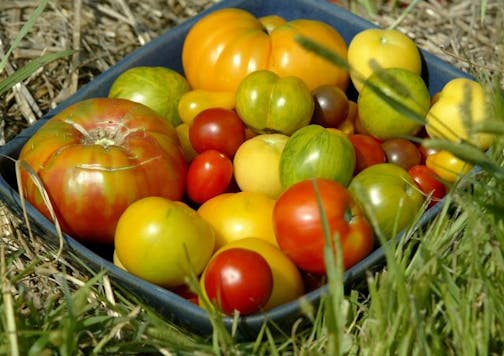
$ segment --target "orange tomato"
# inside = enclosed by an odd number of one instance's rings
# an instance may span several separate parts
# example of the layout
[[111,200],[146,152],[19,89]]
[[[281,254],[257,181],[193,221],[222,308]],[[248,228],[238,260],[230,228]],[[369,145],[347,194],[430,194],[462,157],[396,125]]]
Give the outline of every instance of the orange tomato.
[[188,33],[183,46],[182,57],[184,72],[188,81],[193,89],[201,89],[213,91],[235,91],[242,79],[248,74],[257,70],[268,69],[283,77],[290,75],[297,76],[304,80],[310,90],[320,85],[327,84],[337,85],[345,90],[349,80],[348,72],[309,51],[305,50],[296,40],[296,35],[302,35],[319,42],[345,59],[347,55],[347,46],[342,36],[332,27],[320,21],[304,19],[298,19],[284,23],[278,18],[261,20],[245,10],[234,8],[226,8],[214,12],[199,20]]

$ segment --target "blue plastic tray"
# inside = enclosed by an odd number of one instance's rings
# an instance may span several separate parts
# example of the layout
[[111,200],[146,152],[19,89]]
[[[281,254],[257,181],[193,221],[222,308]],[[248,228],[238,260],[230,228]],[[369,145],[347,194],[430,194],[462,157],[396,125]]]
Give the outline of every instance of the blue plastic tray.
[[[374,25],[339,7],[322,0],[224,0],[193,18],[170,30],[126,57],[94,80],[80,89],[77,93],[53,110],[31,127],[23,131],[0,149],[0,197],[15,214],[21,217],[21,205],[15,182],[14,164],[3,156],[17,157],[23,145],[45,121],[69,105],[87,98],[107,96],[111,84],[118,75],[130,67],[142,65],[166,66],[182,73],[181,50],[185,36],[190,28],[199,18],[212,11],[226,7],[236,7],[245,9],[258,16],[277,14],[288,20],[302,18],[321,20],[335,27],[348,43],[355,34]],[[114,281],[126,288],[164,317],[203,335],[211,335],[212,327],[205,311],[179,296],[171,292],[144,281],[114,266],[111,262],[75,240],[70,236],[65,236],[67,252],[75,254],[96,270],[106,269]],[[296,300],[266,312],[241,318],[238,327],[238,336],[242,339],[250,339],[255,337],[265,321],[270,321],[288,330],[295,319],[301,316],[300,301]],[[453,78],[468,75],[428,53],[422,51],[424,62],[423,76],[432,94],[440,90],[447,81]],[[376,266],[384,260],[384,252],[380,248],[345,273],[345,283],[349,283],[363,276],[366,270]],[[54,225],[28,204],[28,214],[37,233],[49,243],[57,240]],[[316,304],[327,290],[325,286],[304,295],[304,300]],[[437,204],[435,208],[426,212],[419,224],[425,224],[436,215],[441,204]],[[231,327],[233,320],[227,317],[223,319],[226,326]]]

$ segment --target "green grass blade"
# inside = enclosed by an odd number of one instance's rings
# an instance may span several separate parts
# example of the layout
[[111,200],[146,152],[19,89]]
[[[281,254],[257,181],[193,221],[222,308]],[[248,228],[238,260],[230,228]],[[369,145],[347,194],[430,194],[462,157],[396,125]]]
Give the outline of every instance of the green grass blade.
[[76,51],[72,50],[66,50],[61,52],[51,53],[47,54],[36,59],[31,61],[27,64],[5,79],[0,82],[0,96],[10,89],[16,84],[22,81],[32,75],[36,70],[44,65],[57,59],[72,55]]
[[36,21],[42,13],[48,3],[49,0],[41,0],[37,8],[33,12],[26,23],[23,26],[17,35],[4,57],[0,63],[0,73],[2,72],[7,62],[10,55],[14,49],[18,47],[21,41],[31,29]]

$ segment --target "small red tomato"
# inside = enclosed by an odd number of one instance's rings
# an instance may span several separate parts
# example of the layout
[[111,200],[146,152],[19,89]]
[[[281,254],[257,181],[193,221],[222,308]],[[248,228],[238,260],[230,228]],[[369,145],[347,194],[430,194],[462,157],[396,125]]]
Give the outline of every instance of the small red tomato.
[[207,296],[223,313],[230,315],[236,310],[242,315],[247,315],[260,311],[267,303],[271,295],[273,288],[273,276],[271,268],[265,259],[258,253],[251,250],[240,248],[231,248],[217,254],[212,258],[207,266],[205,273],[204,285]]
[[298,267],[304,271],[320,275],[325,274],[326,270],[324,255],[325,239],[323,224],[315,191],[315,183],[318,188],[322,205],[329,225],[331,237],[338,236],[341,243],[344,267],[347,269],[359,262],[372,251],[374,243],[372,228],[349,191],[342,185],[332,180],[326,179],[307,179],[292,185],[280,195],[275,204],[273,212],[273,219],[276,238],[280,248]]
[[356,164],[354,174],[356,174],[366,168],[372,165],[386,162],[386,156],[384,151],[379,140],[369,135],[361,134],[352,134],[348,136],[348,137],[354,147],[356,158]]
[[386,155],[388,162],[398,165],[404,169],[407,170],[416,165],[420,164],[421,160],[421,154],[419,150],[416,145],[412,142],[406,139],[402,138],[393,138],[384,141],[381,145]]
[[213,197],[226,191],[231,183],[233,175],[233,165],[231,159],[225,155],[215,150],[208,150],[197,155],[190,163],[186,179],[186,188],[189,199],[194,202],[200,204]]
[[210,149],[214,149],[223,153],[229,157],[233,157],[237,149],[246,139],[245,125],[235,111],[222,108],[211,108],[202,111],[195,117],[189,129],[189,139],[192,146],[196,152],[200,153]]
[[432,194],[430,203],[429,207],[434,205],[441,199],[446,195],[446,189],[445,185],[441,182],[436,174],[433,170],[428,167],[424,165],[415,165],[409,169],[409,173],[420,189],[423,193],[427,195]]

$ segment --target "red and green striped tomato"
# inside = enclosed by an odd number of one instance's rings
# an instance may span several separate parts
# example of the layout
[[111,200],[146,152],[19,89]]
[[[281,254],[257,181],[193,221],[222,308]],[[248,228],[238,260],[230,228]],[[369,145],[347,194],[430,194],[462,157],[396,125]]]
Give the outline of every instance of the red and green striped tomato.
[[[95,98],[79,102],[65,109],[48,121],[29,139],[22,149],[19,159],[30,165],[41,180],[63,230],[82,242],[109,244],[113,243],[115,227],[120,216],[129,204],[143,197],[156,196],[177,200],[182,198],[185,187],[186,164],[175,129],[164,119],[146,106],[125,99]],[[26,199],[47,217],[51,216],[38,188],[27,172],[23,170],[22,182]]]
[[345,134],[338,130],[325,128],[318,125],[310,124],[298,130],[290,137],[285,146],[280,159],[280,166],[279,171],[281,184],[284,189],[302,180],[310,178],[326,178],[337,182],[344,186],[348,185],[352,177],[355,165],[355,151],[350,141]]

